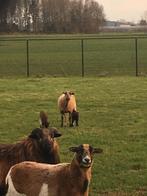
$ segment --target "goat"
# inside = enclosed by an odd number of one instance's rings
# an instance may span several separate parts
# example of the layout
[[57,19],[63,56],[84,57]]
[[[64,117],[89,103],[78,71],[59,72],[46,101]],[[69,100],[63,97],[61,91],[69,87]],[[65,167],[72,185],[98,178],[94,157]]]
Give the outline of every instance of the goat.
[[93,153],[101,153],[103,149],[93,148],[88,144],[84,144],[77,147],[71,147],[69,150],[76,153],[71,163],[64,163],[53,165],[36,163],[34,162],[24,162],[14,165],[10,170],[8,174],[6,179],[6,183],[8,188],[6,196],[11,196],[15,195],[17,196],[21,195],[34,196],[88,196],[90,180],[91,180],[91,171],[93,160]]
[[63,122],[66,118],[65,114],[68,113],[69,113],[69,126],[74,126],[74,125],[78,126],[79,116],[79,112],[77,112],[77,109],[75,96],[73,92],[67,91],[68,92],[64,92],[59,96],[58,101],[58,107],[60,111],[61,115],[61,127],[63,127]]
[[55,164],[60,162],[59,152],[59,148],[58,144],[54,138],[56,137],[60,137],[61,135],[56,128],[46,128],[40,129],[42,128],[35,128],[27,138],[21,141],[14,144],[1,144],[0,147],[0,195],[3,195],[5,192],[5,178],[11,166],[17,163],[25,161],[33,161],[42,163],[46,163]]

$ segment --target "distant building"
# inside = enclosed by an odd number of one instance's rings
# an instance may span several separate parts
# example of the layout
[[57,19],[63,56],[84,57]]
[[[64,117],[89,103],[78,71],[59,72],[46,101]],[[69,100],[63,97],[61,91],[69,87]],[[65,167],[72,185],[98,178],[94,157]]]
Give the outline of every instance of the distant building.
[[104,26],[109,27],[115,27],[120,25],[118,21],[106,21],[104,24]]
[[121,21],[111,21],[107,20],[107,22],[106,20],[102,28],[101,27],[101,31],[106,32],[128,32],[132,31],[135,32],[133,31],[139,32],[137,31],[147,32],[147,24],[146,26],[142,26],[134,23],[133,22]]

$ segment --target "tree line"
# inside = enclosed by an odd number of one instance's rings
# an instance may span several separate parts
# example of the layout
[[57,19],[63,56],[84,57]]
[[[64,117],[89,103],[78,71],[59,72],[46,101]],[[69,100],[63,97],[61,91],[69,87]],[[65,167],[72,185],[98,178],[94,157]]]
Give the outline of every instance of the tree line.
[[0,0],[0,32],[32,32],[36,33],[40,32],[49,33],[94,33],[99,32],[99,27],[103,24],[105,20],[105,16],[103,7],[95,0]]

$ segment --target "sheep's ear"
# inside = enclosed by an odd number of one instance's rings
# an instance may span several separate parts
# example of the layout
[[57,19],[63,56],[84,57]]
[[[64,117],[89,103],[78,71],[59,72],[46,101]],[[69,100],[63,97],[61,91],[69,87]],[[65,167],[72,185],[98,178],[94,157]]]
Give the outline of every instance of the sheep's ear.
[[50,123],[48,119],[48,115],[47,112],[43,111],[40,111],[40,117],[39,115],[40,119],[39,120],[40,124],[40,128],[48,128]]
[[100,148],[93,148],[93,153],[102,153],[104,151]]
[[53,127],[49,129],[51,133],[52,138],[59,137],[63,135],[55,128]]
[[79,147],[71,147],[68,149],[72,152],[78,152],[79,151]]
[[50,124],[50,121],[49,123],[47,119],[41,119],[40,117],[40,128],[48,128]]
[[36,129],[32,130],[31,134],[29,136],[30,138],[37,139],[41,139],[42,137],[42,130],[39,128],[34,128]]
[[63,135],[57,131],[54,132],[54,137],[59,137]]

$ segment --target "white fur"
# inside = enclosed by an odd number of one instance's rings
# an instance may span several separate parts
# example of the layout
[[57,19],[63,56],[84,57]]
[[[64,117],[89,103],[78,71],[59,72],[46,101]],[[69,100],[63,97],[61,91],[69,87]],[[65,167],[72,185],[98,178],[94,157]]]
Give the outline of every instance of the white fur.
[[[9,182],[9,186],[8,193],[7,192],[6,196],[27,196],[24,194],[18,193],[15,188],[13,184],[12,179],[10,175],[7,176],[7,181]],[[40,191],[39,196],[44,196],[49,194],[48,191],[48,185],[47,184],[43,184]]]
[[39,194],[39,196],[43,196],[48,195],[48,184],[46,184],[44,183],[41,188],[41,190]]
[[10,175],[11,169],[10,170],[7,176],[6,180],[6,184],[9,183],[9,188],[7,193],[6,196],[27,196],[24,194],[18,193],[15,188],[13,184],[12,179]]
[[91,159],[87,154],[82,160],[83,163],[87,163],[86,159],[90,160],[89,161],[89,163],[91,163]]

